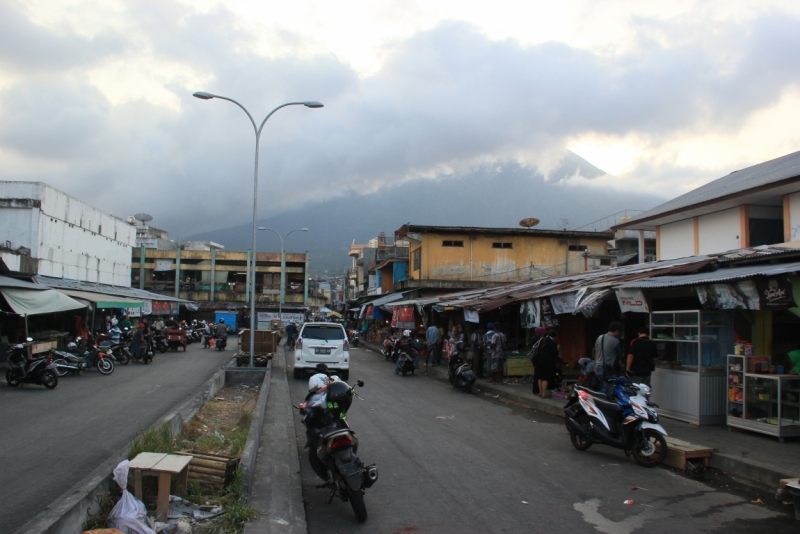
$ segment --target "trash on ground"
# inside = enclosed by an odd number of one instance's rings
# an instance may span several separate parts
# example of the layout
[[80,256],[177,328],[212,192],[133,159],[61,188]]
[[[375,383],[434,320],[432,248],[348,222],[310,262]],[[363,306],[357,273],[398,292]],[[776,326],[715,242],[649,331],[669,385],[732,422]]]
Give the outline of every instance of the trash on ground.
[[521,500],[522,504],[528,505],[529,503],[526,501],[522,501]]
[[224,509],[220,506],[203,506],[192,503],[174,495],[170,495],[170,499],[168,515],[168,519],[176,519],[185,517],[189,517],[198,520],[208,519],[215,517],[224,513]]
[[434,418],[439,419],[453,419],[456,417],[453,415],[449,416],[437,416]]
[[126,490],[127,486],[129,470],[129,460],[124,460],[113,470],[113,478],[122,490],[121,498],[108,513],[108,517],[107,526],[113,527],[126,532],[133,532],[137,534],[156,534],[148,526],[146,521],[147,513],[144,504],[129,492]]
[[756,504],[762,505],[765,503],[759,498],[755,499],[757,500],[752,500],[751,503]]
[[632,505],[634,504],[634,500],[627,500],[623,502],[625,503],[624,504],[628,505]]

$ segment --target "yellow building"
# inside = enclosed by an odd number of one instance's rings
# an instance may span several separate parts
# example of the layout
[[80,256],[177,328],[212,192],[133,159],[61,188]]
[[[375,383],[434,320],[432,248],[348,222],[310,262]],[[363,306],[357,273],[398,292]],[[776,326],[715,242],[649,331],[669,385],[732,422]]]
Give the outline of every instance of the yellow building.
[[395,239],[406,239],[410,243],[407,279],[395,285],[395,290],[419,287],[479,287],[546,276],[575,273],[615,266],[615,257],[608,254],[608,240],[613,238],[612,232],[596,232],[503,228],[424,226],[408,224],[397,230]]

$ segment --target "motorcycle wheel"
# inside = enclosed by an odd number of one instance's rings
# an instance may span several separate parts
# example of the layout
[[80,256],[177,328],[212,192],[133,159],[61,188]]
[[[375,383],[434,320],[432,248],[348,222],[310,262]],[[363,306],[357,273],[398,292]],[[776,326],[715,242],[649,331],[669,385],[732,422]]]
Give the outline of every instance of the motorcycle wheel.
[[161,345],[158,349],[161,354],[162,352],[162,354],[166,352],[168,348],[168,346]]
[[470,384],[466,384],[464,388],[465,393],[470,394],[471,392],[472,385]]
[[113,372],[114,368],[113,362],[107,358],[99,358],[96,364],[96,367],[99,372],[104,375],[109,375]]
[[6,380],[8,384],[9,387],[16,387],[21,386],[22,382],[18,379],[14,377],[12,372],[11,369],[7,369],[6,374]]
[[[587,450],[592,446],[592,442],[576,432],[570,429],[570,440],[575,448],[582,451]],[[589,425],[590,421],[589,417],[583,413],[575,418],[576,422],[585,427]]]
[[117,354],[117,361],[122,365],[127,365],[130,361],[130,356],[124,349]]
[[364,497],[361,490],[356,490],[348,489],[348,498],[351,504],[351,506],[359,522],[364,523],[367,518],[367,510],[364,501]]
[[644,429],[644,435],[637,433],[633,446],[633,455],[636,462],[641,466],[649,468],[655,467],[661,463],[667,455],[668,449],[666,441],[663,435],[656,431],[651,429]]
[[50,370],[46,370],[43,374],[41,380],[42,384],[48,389],[55,389],[58,384],[58,377],[54,371]]
[[62,377],[66,376],[69,372],[69,369],[58,367],[61,365],[66,365],[66,361],[62,359],[58,359],[53,362],[56,364],[56,371],[55,371],[58,377]]

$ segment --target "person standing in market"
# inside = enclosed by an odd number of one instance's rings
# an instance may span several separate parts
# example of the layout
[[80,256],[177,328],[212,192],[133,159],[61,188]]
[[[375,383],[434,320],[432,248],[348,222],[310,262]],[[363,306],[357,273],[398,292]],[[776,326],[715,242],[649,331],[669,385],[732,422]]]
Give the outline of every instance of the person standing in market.
[[541,398],[547,398],[548,387],[555,383],[559,357],[558,344],[556,338],[557,335],[555,329],[550,329],[542,339],[538,352],[536,360],[537,364],[534,371],[534,379],[538,385],[538,393]]
[[438,363],[438,354],[440,335],[438,326],[432,323],[426,330],[427,351],[424,366],[428,367],[429,363]]
[[611,399],[614,394],[614,388],[613,383],[608,382],[614,375],[617,371],[616,367],[619,366],[619,361],[623,352],[620,340],[622,328],[621,322],[611,322],[608,328],[608,332],[598,337],[594,345],[594,356],[596,363],[595,373],[601,383],[604,393]]
[[484,337],[484,348],[486,357],[485,362],[486,368],[488,371],[489,376],[492,376],[492,367],[493,363],[492,352],[492,340],[495,333],[493,323],[487,323],[487,331]]
[[650,386],[651,380],[651,374],[654,369],[654,360],[658,355],[656,343],[649,338],[649,332],[647,326],[643,326],[638,329],[638,337],[632,341],[629,347],[626,362],[626,376],[630,378],[634,383],[642,383]]
[[124,315],[122,320],[119,324],[120,328],[124,331],[126,329],[130,330],[132,328],[132,324],[130,320],[128,315]]
[[479,325],[476,330],[471,334],[470,339],[472,354],[472,368],[477,378],[485,378],[484,369],[484,331],[483,327]]
[[494,324],[494,334],[491,341],[493,374],[491,382],[501,384],[503,384],[504,368],[506,358],[505,351],[507,341],[507,337],[500,329],[499,324]]

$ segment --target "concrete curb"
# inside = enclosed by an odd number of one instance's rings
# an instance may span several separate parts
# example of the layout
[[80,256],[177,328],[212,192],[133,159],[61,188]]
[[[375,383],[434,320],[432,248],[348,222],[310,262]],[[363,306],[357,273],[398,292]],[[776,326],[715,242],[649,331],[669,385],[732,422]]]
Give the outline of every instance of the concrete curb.
[[[80,531],[88,513],[94,513],[98,510],[97,497],[108,491],[112,481],[112,472],[119,462],[126,458],[132,442],[115,453],[80,481],[50,504],[47,508],[17,530],[14,534],[73,534]],[[214,396],[226,384],[226,374],[251,370],[239,370],[231,368],[232,362],[216,372],[198,391],[192,398],[179,404],[154,423],[152,427],[159,427],[166,423],[174,435],[180,433],[184,422],[194,417],[206,401]],[[265,372],[259,369],[258,373]]]
[[273,365],[271,359],[267,365],[257,403],[253,413],[253,417],[241,458],[240,465],[244,471],[244,477],[242,483],[242,492],[245,497],[249,499],[254,476],[264,418],[266,411],[267,401],[269,394]]
[[[780,479],[796,477],[796,474],[781,472],[773,467],[751,459],[744,459],[724,453],[714,453],[711,457],[709,463],[710,467],[744,478],[749,484],[773,490],[778,486]],[[503,398],[532,409],[552,415],[564,418],[565,415],[562,408],[544,399],[531,398],[516,394],[506,386],[499,386],[481,381],[475,385],[481,392],[492,393],[498,395]],[[425,376],[449,384],[446,367],[428,369],[428,373],[420,373],[420,376]],[[361,340],[360,346],[380,355],[380,346]]]

